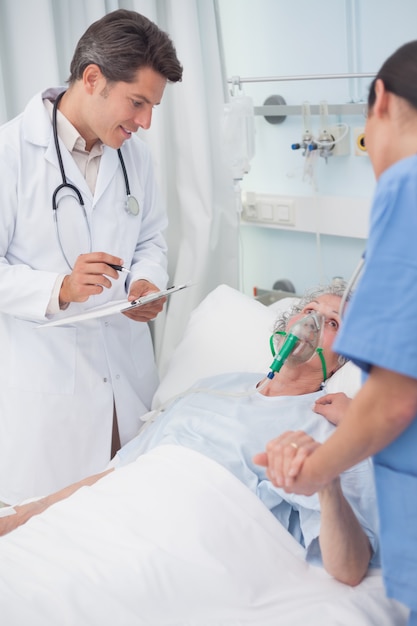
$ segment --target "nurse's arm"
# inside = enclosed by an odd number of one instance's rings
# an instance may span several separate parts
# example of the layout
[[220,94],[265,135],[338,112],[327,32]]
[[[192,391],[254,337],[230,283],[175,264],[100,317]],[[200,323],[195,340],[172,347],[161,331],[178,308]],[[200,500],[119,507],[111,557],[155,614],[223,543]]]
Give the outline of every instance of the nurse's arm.
[[24,524],[32,517],[42,513],[52,505],[67,498],[83,486],[91,486],[100,479],[114,470],[114,467],[103,472],[86,478],[52,494],[34,501],[12,507],[17,513],[0,518],[0,536],[4,535]]

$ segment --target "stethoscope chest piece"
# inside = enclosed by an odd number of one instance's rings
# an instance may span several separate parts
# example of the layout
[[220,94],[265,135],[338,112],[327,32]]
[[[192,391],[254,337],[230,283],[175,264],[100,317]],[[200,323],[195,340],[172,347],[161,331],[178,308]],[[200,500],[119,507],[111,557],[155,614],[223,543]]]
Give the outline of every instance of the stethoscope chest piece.
[[126,200],[125,208],[127,213],[133,216],[137,216],[139,213],[140,209],[139,204],[137,200],[134,196],[130,195],[127,195]]

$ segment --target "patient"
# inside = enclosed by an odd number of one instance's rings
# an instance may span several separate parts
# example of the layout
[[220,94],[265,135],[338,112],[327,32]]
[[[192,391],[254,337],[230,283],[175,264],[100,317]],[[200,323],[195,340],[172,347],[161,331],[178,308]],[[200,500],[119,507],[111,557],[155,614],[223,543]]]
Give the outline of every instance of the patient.
[[377,524],[372,470],[368,460],[349,470],[316,495],[309,497],[288,494],[272,486],[263,467],[254,462],[255,455],[272,438],[288,430],[296,431],[288,443],[287,450],[289,461],[300,443],[314,447],[327,438],[336,426],[313,410],[316,401],[325,396],[325,380],[341,367],[342,362],[332,347],[340,322],[338,313],[342,290],[338,285],[310,292],[292,311],[278,319],[275,330],[290,329],[294,322],[313,310],[324,315],[325,323],[321,338],[322,358],[317,353],[307,362],[299,363],[291,355],[275,376],[263,378],[259,373],[241,373],[221,375],[206,380],[174,400],[142,429],[138,436],[118,452],[117,466],[42,499],[13,507],[16,513],[0,519],[0,534],[5,534],[21,525],[56,502],[65,498],[84,485],[91,485],[104,476],[157,446],[171,444],[192,448],[222,465],[254,492],[277,519],[307,551],[307,559],[314,564],[320,563],[335,578],[349,585],[357,585],[365,575],[370,564],[376,564]]

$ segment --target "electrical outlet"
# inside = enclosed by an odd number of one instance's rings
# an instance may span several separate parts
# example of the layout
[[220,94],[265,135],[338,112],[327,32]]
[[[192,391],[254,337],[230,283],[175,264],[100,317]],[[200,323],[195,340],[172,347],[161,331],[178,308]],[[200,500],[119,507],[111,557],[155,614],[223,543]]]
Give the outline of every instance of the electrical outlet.
[[293,198],[281,196],[277,196],[262,194],[257,194],[251,192],[244,194],[243,205],[242,218],[246,221],[272,225],[280,225],[290,227],[295,227],[295,203]]
[[358,127],[353,130],[354,140],[354,148],[356,156],[366,156],[368,155],[365,142],[365,138],[364,127]]
[[332,156],[348,156],[350,153],[350,130],[348,126],[342,125],[338,125],[334,126],[331,126],[329,132],[333,138],[335,142],[331,150]]

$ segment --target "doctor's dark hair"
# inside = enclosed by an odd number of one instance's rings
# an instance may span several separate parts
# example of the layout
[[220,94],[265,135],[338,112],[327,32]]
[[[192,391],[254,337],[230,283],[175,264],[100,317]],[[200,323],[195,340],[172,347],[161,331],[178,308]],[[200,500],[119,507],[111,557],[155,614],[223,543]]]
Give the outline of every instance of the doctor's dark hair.
[[[303,296],[288,309],[281,312],[277,318],[274,324],[273,332],[281,331],[281,332],[285,331],[289,320],[295,315],[299,313],[310,303],[314,301],[319,297],[323,295],[334,295],[343,298],[347,284],[344,280],[338,279],[337,281],[325,286],[319,286],[306,291]],[[345,357],[339,354],[338,361],[341,366],[349,360]],[[345,300],[348,301],[349,297]]]
[[116,82],[121,81],[129,83],[134,81],[137,70],[143,67],[147,67],[159,73],[170,82],[179,82],[182,78],[182,67],[177,57],[175,48],[169,36],[150,20],[135,11],[121,9],[109,13],[99,20],[90,25],[78,42],[70,66],[69,85],[81,79],[85,68],[90,64],[95,64],[99,66],[102,73],[109,82]]
[[370,86],[368,98],[368,106],[371,111],[376,98],[375,89],[375,84],[378,79],[382,80],[386,90],[407,101],[411,107],[417,110],[417,39],[405,44],[396,50],[383,64]]

